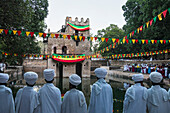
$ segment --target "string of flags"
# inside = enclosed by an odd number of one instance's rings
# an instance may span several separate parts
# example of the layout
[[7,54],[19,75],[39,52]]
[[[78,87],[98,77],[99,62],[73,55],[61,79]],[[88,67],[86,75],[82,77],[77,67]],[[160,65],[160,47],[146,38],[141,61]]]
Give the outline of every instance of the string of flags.
[[[111,41],[116,42],[114,41],[119,42],[120,39],[114,38],[97,37],[81,36],[73,35],[61,34],[49,33],[35,32],[27,31],[17,30],[1,29],[0,30],[0,34],[4,33],[5,35],[9,34],[10,35],[14,35],[31,37],[36,36],[47,38],[48,37],[55,38],[59,38],[57,37],[61,38],[68,39],[70,40],[71,38],[75,40],[80,40],[81,42],[81,40],[85,41],[87,39],[89,41],[93,41],[93,40],[97,41],[96,40],[104,42],[104,41],[106,42]],[[135,30],[130,33],[124,37],[123,38],[123,39],[127,39],[132,37],[133,36],[135,35],[133,34],[140,33],[143,29],[148,28],[148,27],[153,25],[153,23],[156,23],[158,17],[159,21],[163,20],[163,16],[165,19],[168,11],[170,16],[170,8],[167,9],[159,14],[149,21],[147,22],[143,25],[139,27]],[[84,26],[83,28],[78,28],[80,29],[84,29],[89,28],[89,24],[88,26]],[[68,23],[69,25],[73,27],[74,26],[70,23]]]

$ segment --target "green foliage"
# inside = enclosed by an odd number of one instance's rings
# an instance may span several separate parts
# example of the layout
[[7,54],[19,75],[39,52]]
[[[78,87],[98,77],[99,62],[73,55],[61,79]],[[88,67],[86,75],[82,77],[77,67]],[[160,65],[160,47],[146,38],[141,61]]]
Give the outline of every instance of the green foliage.
[[[147,25],[145,23],[149,21],[153,18],[159,14],[163,11],[169,8],[170,0],[128,0],[125,5],[122,6],[122,8],[124,12],[124,14],[123,14],[127,23],[123,26],[123,30],[124,28],[126,34],[128,34],[133,31],[134,31],[139,27],[143,25]],[[142,39],[169,40],[170,32],[169,33],[170,25],[170,17],[167,11],[167,15],[165,19],[162,15],[163,20],[161,22],[157,17],[156,23],[153,22],[153,25],[148,27],[149,28],[142,29],[144,30],[140,33],[138,34],[134,34],[136,35],[131,38],[136,39]],[[165,45],[159,44],[149,44],[145,45],[141,44],[128,44],[127,46],[129,54],[130,53],[134,52],[133,53],[149,51],[159,50],[170,49],[167,47],[170,47],[170,44],[163,44]]]
[[[38,32],[42,32],[45,30],[46,26],[44,22],[44,20],[47,16],[48,12],[48,0],[12,0],[14,1],[8,0],[1,0],[0,3],[0,28],[12,30],[31,31]],[[4,33],[3,32],[0,36],[0,50],[5,52],[8,53],[17,53],[19,57],[15,57],[10,55],[6,57],[6,59],[8,63],[17,62],[21,65],[23,61],[22,55],[25,54],[31,54],[40,53],[40,47],[39,49],[38,44],[35,40],[35,37],[30,37],[13,35],[7,35]]]
[[[98,51],[112,44],[113,44],[112,39],[113,38],[118,38],[120,39],[124,37],[124,31],[117,26],[118,25],[110,24],[110,26],[105,29],[99,30],[98,29],[97,37],[102,37],[109,38],[108,42],[106,44],[105,40],[104,42],[100,42],[100,44],[98,50]],[[102,56],[109,56],[113,54],[118,52],[121,53],[118,51],[123,51],[123,49],[125,49],[120,46],[119,45],[117,49],[112,49],[109,51],[104,52],[106,53],[102,53]]]

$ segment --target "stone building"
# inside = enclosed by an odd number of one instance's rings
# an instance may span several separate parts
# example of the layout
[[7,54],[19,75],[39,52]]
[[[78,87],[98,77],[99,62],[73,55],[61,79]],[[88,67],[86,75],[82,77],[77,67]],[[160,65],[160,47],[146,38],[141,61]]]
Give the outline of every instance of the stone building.
[[[50,55],[70,55],[74,56],[78,55],[89,54],[90,47],[90,43],[87,39],[83,41],[83,40],[80,41],[79,39],[75,40],[76,39],[60,38],[53,38],[49,37],[48,39],[47,46],[47,53]],[[68,77],[72,74],[75,73],[82,77],[90,77],[90,73],[91,61],[86,59],[80,62],[76,62],[72,63],[59,61],[57,59],[57,61],[53,58],[49,58],[48,60],[47,67],[50,68],[54,69],[56,72],[56,77],[62,78],[64,77]],[[74,22],[71,17],[66,17],[65,24],[66,25],[63,25],[61,30],[57,32],[50,32],[50,30],[48,30],[48,33],[60,34],[65,35],[63,34],[68,35],[84,36],[88,36],[90,35],[90,31],[85,29],[86,30],[79,30],[67,24],[70,24],[76,26],[85,26],[89,25],[89,21],[88,17],[86,21],[85,22],[83,18],[81,18],[81,21],[78,21],[78,18],[76,17]]]

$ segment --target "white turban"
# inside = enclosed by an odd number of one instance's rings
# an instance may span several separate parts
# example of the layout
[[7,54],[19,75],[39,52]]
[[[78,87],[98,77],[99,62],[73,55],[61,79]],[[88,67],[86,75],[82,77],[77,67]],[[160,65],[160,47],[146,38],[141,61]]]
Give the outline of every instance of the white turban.
[[96,68],[94,71],[97,77],[100,78],[105,78],[105,77],[107,74],[107,70],[103,68]]
[[38,78],[38,74],[34,72],[27,72],[24,74],[24,78],[29,85],[33,85],[36,81]]
[[9,77],[9,75],[4,73],[0,73],[0,83],[6,83],[8,81]]
[[151,81],[154,83],[160,83],[162,79],[162,74],[158,72],[152,72],[149,76]]
[[136,82],[143,81],[144,77],[143,74],[135,74],[132,76],[132,80],[134,80]]
[[54,69],[45,69],[44,72],[44,78],[48,81],[49,81],[53,80],[55,73]]
[[81,82],[81,78],[76,74],[71,74],[73,75],[69,76],[69,82],[73,85],[78,86]]

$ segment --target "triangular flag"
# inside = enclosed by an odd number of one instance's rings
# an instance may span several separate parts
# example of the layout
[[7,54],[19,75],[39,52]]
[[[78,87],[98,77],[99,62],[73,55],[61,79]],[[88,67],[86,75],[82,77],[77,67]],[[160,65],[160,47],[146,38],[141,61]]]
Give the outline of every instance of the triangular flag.
[[91,41],[93,41],[93,37],[90,37]]
[[90,37],[87,37],[87,38],[89,42]]
[[27,36],[31,33],[27,31],[26,34]]
[[83,38],[83,41],[85,41],[85,36],[81,37]]
[[140,31],[142,31],[143,27],[143,26],[144,25],[140,26]]
[[67,38],[70,40],[71,35],[67,35]]
[[116,39],[116,42],[119,42],[119,39]]
[[170,8],[168,8],[169,16],[170,14]]
[[132,43],[132,40],[129,40],[129,43]]
[[[24,38],[26,31],[22,31],[22,34],[21,34]],[[19,32],[17,30],[18,35],[20,36]]]
[[123,43],[125,43],[125,39],[123,39]]
[[47,36],[47,38],[52,34],[48,33]]
[[34,32],[30,32],[31,36],[32,38],[34,34]]
[[105,41],[108,42],[108,38],[105,38]]
[[39,33],[39,37],[42,37],[43,33]]
[[163,44],[163,40],[160,40],[161,44]]
[[132,37],[134,35],[134,31],[132,31]]
[[37,37],[39,33],[37,32],[34,33],[36,36]]
[[62,34],[59,34],[59,37],[62,38]]
[[148,40],[145,40],[146,44],[148,44]]
[[147,29],[149,25],[149,20],[147,23],[146,21]]
[[7,36],[8,31],[6,28],[4,31]]
[[114,43],[116,39],[114,38],[112,38],[113,43]]
[[98,37],[98,40],[101,41],[101,39],[102,38]]
[[154,44],[154,40],[151,40],[152,44]]
[[135,39],[132,39],[133,45],[135,43]]
[[51,36],[52,38],[56,35],[52,33]]
[[0,29],[0,35],[2,33],[3,29]]
[[11,36],[12,31],[13,30],[10,30],[8,31]]
[[128,45],[129,40],[127,39],[125,40]]
[[77,40],[77,35],[74,36],[75,40]]
[[138,39],[136,39],[135,42],[138,43]]
[[150,27],[152,24],[153,20],[154,19],[150,20]]
[[161,12],[158,16],[158,18],[161,22],[162,18],[161,16],[162,14]]
[[154,40],[156,45],[157,41],[157,40]]
[[170,44],[170,39],[169,42]]
[[137,33],[139,33],[139,28],[137,28]]
[[166,44],[166,40],[163,40],[164,44]]
[[165,18],[168,10],[166,9],[164,12],[163,10],[163,14],[164,18]]
[[64,40],[66,37],[66,35],[63,35]]
[[153,18],[155,24],[156,22],[157,16]]
[[144,24],[143,27],[144,30],[146,25],[146,24]]
[[82,36],[79,36],[79,40],[81,41],[82,40]]
[[102,42],[106,39],[105,38],[101,38]]
[[145,42],[145,40],[142,40],[143,45]]
[[17,32],[17,30],[13,30],[13,31],[14,36]]
[[96,41],[98,37],[94,37],[95,39]]

